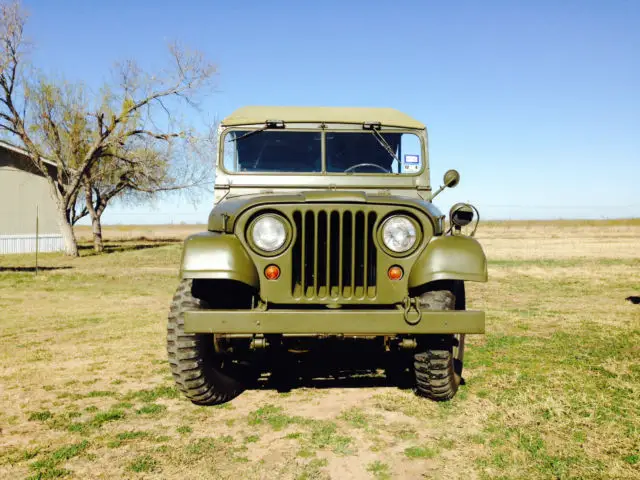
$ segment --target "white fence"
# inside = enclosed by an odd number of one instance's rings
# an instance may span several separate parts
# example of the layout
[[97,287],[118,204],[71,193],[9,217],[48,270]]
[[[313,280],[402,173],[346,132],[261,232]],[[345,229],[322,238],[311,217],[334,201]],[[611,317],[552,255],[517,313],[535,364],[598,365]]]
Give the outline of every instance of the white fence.
[[[0,235],[0,254],[8,254],[31,253],[35,252],[36,248],[36,234],[24,234],[22,235]],[[62,235],[56,234],[41,234],[38,238],[38,252],[55,252],[64,250],[64,244]]]

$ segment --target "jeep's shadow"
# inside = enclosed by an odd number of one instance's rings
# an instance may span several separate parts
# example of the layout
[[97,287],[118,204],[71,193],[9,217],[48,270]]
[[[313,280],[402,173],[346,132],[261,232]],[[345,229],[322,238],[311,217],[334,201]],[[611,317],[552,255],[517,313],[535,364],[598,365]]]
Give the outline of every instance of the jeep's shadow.
[[[348,388],[380,388],[384,387],[410,391],[414,386],[412,372],[408,371],[390,376],[382,369],[373,369],[367,370],[348,370],[344,369],[338,372],[328,371],[323,374],[319,372],[302,372],[278,371],[277,369],[263,376],[247,389],[250,390],[274,390],[280,393],[287,393],[296,389],[307,388],[323,390],[337,388],[343,389]],[[461,386],[465,385],[465,379],[461,378]]]
[[363,369],[348,369],[320,371],[316,369],[309,371],[300,370],[294,371],[282,368],[275,368],[257,381],[254,389],[274,390],[283,393],[302,388],[324,389],[341,388],[361,388],[384,387],[403,386],[410,389],[410,385],[404,385],[386,376],[384,370],[372,368],[367,370]]
[[640,296],[630,296],[625,299],[633,304],[640,304]]
[[[385,357],[369,356],[358,354],[338,354],[321,356],[311,355],[290,356],[266,362],[260,362],[262,373],[259,379],[249,382],[247,390],[274,390],[284,393],[301,388],[325,389],[340,388],[362,388],[385,387],[406,390],[412,389],[414,384],[412,364],[408,358],[398,363]],[[462,378],[461,385],[465,383]]]
[[[396,362],[388,357],[372,355],[363,355],[359,352],[351,354],[315,355],[293,355],[258,363],[261,365],[261,376],[256,380],[254,375],[247,385],[247,390],[274,390],[281,393],[287,393],[297,389],[306,388],[316,389],[349,388],[379,388],[384,387],[410,391],[414,385],[411,357],[406,357],[404,361]],[[461,386],[465,384],[465,378],[461,378]]]

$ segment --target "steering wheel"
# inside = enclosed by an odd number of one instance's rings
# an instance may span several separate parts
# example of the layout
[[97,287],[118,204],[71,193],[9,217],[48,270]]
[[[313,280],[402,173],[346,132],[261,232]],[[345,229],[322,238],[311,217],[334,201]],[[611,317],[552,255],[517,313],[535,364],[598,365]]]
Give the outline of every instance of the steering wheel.
[[391,171],[386,169],[383,167],[377,164],[369,163],[361,163],[352,166],[346,169],[345,169],[343,173],[347,173],[356,168],[366,166],[373,167],[377,168],[381,170],[385,173],[391,173]]

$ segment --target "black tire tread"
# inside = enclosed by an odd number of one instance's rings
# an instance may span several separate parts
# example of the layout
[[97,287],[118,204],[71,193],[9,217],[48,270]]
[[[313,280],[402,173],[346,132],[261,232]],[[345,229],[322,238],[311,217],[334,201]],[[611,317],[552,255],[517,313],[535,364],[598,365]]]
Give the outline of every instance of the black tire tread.
[[[453,345],[455,341],[453,335],[446,335],[442,336],[428,336],[414,355],[415,390],[416,394],[434,401],[449,401],[456,395],[460,382],[460,377],[456,371],[453,353]],[[422,308],[436,310],[450,310],[456,308],[456,297],[450,290],[437,290],[424,293],[420,298],[420,304]]]
[[436,401],[444,401],[452,399],[457,392],[459,384],[459,379],[454,369],[452,350],[443,350],[427,349],[414,355],[414,363],[416,386],[416,392],[420,395]]
[[184,333],[184,311],[207,307],[204,303],[191,295],[192,279],[181,281],[173,297],[168,318],[167,333],[167,350],[170,367],[175,383],[181,392],[193,403],[197,405],[215,405],[227,402],[239,395],[243,389],[241,384],[229,378],[214,368],[212,359],[213,347],[211,335]]

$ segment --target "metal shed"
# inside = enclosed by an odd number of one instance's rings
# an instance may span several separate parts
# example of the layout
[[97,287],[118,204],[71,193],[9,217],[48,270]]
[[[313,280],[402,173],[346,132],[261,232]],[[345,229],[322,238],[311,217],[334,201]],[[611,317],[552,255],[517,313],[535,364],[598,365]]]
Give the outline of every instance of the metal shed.
[[[0,141],[0,254],[19,253],[27,253],[34,252],[36,247],[36,211],[38,211],[39,222],[38,229],[38,249],[42,252],[52,252],[64,250],[64,242],[56,220],[57,216],[54,201],[51,197],[50,188],[46,179],[31,163],[24,150],[4,141]],[[46,162],[50,168],[55,169],[56,165],[50,162]]]

